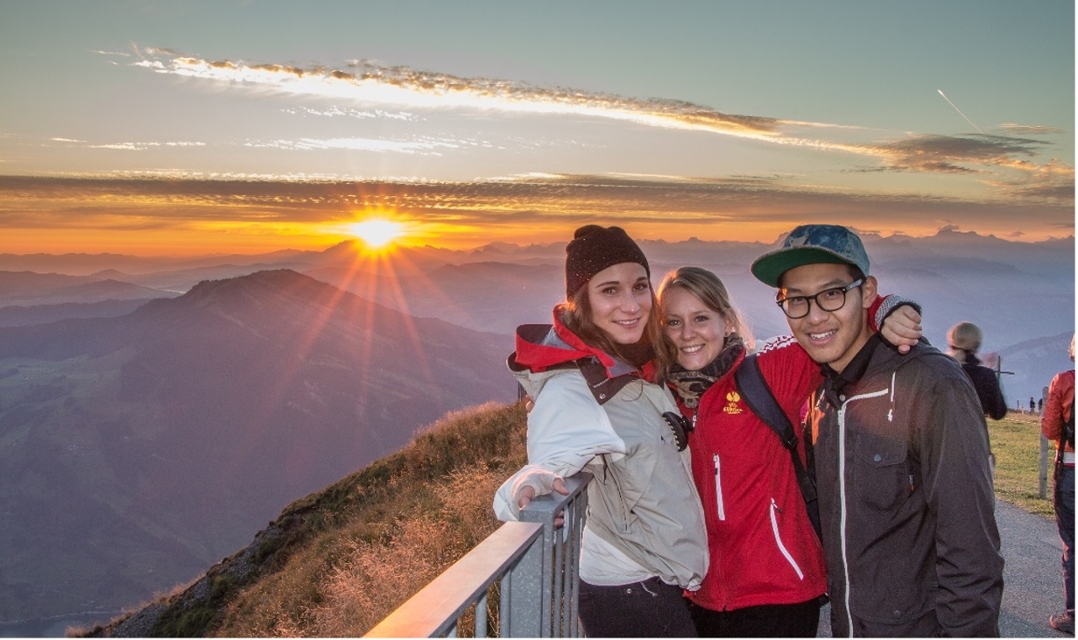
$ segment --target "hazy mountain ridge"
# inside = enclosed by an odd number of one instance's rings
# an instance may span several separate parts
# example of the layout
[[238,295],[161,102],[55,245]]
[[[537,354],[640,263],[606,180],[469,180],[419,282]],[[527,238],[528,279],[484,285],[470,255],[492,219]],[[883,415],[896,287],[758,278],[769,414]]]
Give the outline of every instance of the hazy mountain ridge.
[[525,462],[525,413],[522,404],[503,405],[492,403],[445,416],[401,450],[287,506],[244,547],[212,566],[200,578],[86,633],[98,637],[263,637],[286,635],[357,638],[501,525],[493,516],[488,498],[507,475]]
[[276,270],[228,280],[202,282],[180,298],[153,300],[121,318],[67,320],[41,325],[0,329],[0,521],[0,581],[0,620],[10,620],[131,605],[158,590],[190,578],[236,547],[285,504],[403,446],[418,428],[454,409],[515,397],[515,388],[503,365],[512,344],[502,337],[473,332],[445,322],[410,318],[295,272]]
[[[433,421],[450,409],[513,396],[515,389],[503,366],[516,324],[549,321],[552,305],[564,298],[564,244],[484,247],[467,253],[422,246],[369,257],[349,241],[320,252],[292,252],[277,257],[306,271],[258,269],[273,262],[262,255],[213,265],[211,257],[171,264],[175,270],[145,270],[139,280],[183,288],[185,295],[151,299],[120,318],[63,317],[63,313],[93,315],[89,305],[35,307],[52,313],[49,323],[0,328],[0,517],[0,547],[21,551],[0,555],[0,621],[125,604],[198,573],[289,501],[356,469],[366,452],[392,452],[406,442],[415,426]],[[1024,244],[962,233],[951,250],[943,231],[931,239],[865,237],[882,291],[912,297],[924,306],[926,337],[943,348],[946,329],[957,320],[973,320],[986,330],[984,350],[1001,352],[1008,405],[1037,396],[1055,373],[1071,366],[1065,352],[1074,324],[1074,240]],[[667,270],[686,263],[709,267],[722,277],[759,339],[788,332],[772,290],[752,278],[747,265],[773,245],[692,240],[680,242],[642,241],[656,284]],[[79,284],[118,278],[116,271],[96,270]],[[210,274],[237,274],[250,270],[253,274],[187,283],[187,279]],[[88,544],[70,532],[102,534],[106,539]],[[73,283],[61,274],[45,274],[57,289]],[[4,305],[0,287],[0,318],[27,308]],[[156,574],[129,575],[127,567],[150,566]],[[199,461],[196,468],[181,472],[185,460]]]
[[150,299],[160,297],[171,297],[177,294],[109,277],[89,276],[76,276],[52,273],[42,274],[31,272],[0,272],[0,308],[11,306],[25,306],[64,303],[93,303],[112,300]]
[[[366,255],[358,241],[346,241],[322,251],[282,252],[229,260],[229,264],[212,266],[211,256],[171,263],[182,269],[144,274],[137,279],[142,285],[188,290],[194,277],[216,270],[231,277],[284,258],[288,267],[412,316],[438,318],[472,329],[511,335],[517,324],[549,321],[551,308],[563,298],[564,243],[520,245],[493,243],[467,252],[430,247],[402,247],[382,257]],[[984,351],[998,351],[1032,338],[1058,335],[1074,328],[1074,237],[1026,243],[943,228],[934,236],[920,238],[862,233],[883,293],[898,293],[923,304],[926,338],[943,348],[948,327],[961,320],[975,321],[985,332]],[[784,317],[773,305],[774,291],[753,279],[747,268],[754,258],[778,246],[778,237],[773,243],[689,240],[682,241],[640,240],[652,266],[652,279],[656,284],[668,270],[690,263],[711,269],[720,275],[759,338],[788,333]],[[1040,389],[1039,379],[1067,365],[1065,344],[1059,356],[1031,364],[1027,383],[1017,376],[1009,380],[1019,396]],[[97,266],[119,261],[119,256],[102,256]],[[1,266],[19,259],[9,254],[0,258]],[[0,323],[5,311],[0,297]],[[40,263],[43,256],[29,256]]]
[[118,317],[129,313],[148,301],[144,299],[122,300],[107,299],[99,302],[87,303],[64,303],[24,306],[8,306],[0,307],[0,327],[26,326],[53,322],[68,319]]

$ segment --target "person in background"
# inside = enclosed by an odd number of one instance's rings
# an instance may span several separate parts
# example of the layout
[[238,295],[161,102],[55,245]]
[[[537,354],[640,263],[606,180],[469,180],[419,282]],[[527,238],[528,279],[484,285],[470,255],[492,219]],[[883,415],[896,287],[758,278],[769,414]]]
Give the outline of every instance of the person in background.
[[[1074,439],[1075,419],[1074,408],[1075,386],[1075,372],[1073,367],[1056,375],[1050,383],[1047,400],[1041,422],[1042,433],[1047,439],[1056,441],[1056,453],[1053,500],[1058,529],[1063,546],[1062,564],[1065,604],[1063,613],[1050,616],[1049,623],[1052,628],[1070,635],[1074,635],[1074,595],[1075,581],[1073,552],[1075,535],[1074,500],[1075,494]],[[1073,334],[1069,352],[1071,361],[1075,361],[1075,344]]]
[[523,325],[516,330],[516,350],[507,363],[534,404],[528,415],[528,464],[501,485],[494,498],[494,511],[501,520],[518,519],[519,509],[540,493],[565,492],[564,478],[586,468],[594,474],[588,488],[589,507],[580,550],[579,618],[586,636],[655,636],[694,637],[696,633],[683,592],[697,590],[707,569],[708,552],[701,504],[693,482],[688,450],[680,450],[662,414],[679,411],[668,388],[654,383],[653,361],[662,330],[646,256],[621,228],[590,225],[579,228],[566,249],[566,301],[554,308],[553,325]]
[[957,361],[973,383],[985,415],[995,420],[1001,420],[1007,413],[1007,406],[997,376],[991,369],[982,365],[982,361],[976,355],[982,343],[983,335],[979,327],[971,322],[963,321],[952,326],[947,334],[948,349],[947,353]]
[[831,607],[832,636],[998,636],[1004,565],[996,520],[985,421],[975,390],[956,362],[924,341],[902,356],[869,330],[868,309],[876,297],[877,281],[869,272],[869,258],[859,237],[847,228],[834,225],[801,225],[790,232],[779,248],[756,259],[750,269],[756,278],[777,289],[776,300],[798,342],[821,368],[825,381],[816,392],[805,421],[812,442]]
[[[724,283],[711,271],[690,265],[667,274],[657,290],[667,339],[659,350],[659,377],[675,389],[681,410],[693,427],[688,438],[697,490],[703,500],[711,563],[700,589],[692,594],[692,615],[700,637],[815,637],[827,586],[823,550],[809,518],[790,456],[775,432],[750,410],[738,393],[733,375],[753,349],[753,336],[732,302]],[[800,436],[800,411],[814,388],[822,381],[819,368],[796,341],[788,337],[770,342],[759,352],[758,361],[767,385]],[[883,330],[888,337],[911,348],[920,338],[919,313],[901,306],[910,317],[897,313],[888,316]],[[880,318],[903,302],[891,296],[880,307]],[[805,457],[803,444],[798,455]]]

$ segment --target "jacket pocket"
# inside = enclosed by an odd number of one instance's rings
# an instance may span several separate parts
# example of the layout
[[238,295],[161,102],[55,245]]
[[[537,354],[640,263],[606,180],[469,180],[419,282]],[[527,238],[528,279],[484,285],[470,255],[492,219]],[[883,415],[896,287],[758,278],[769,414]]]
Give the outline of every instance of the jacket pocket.
[[716,501],[717,513],[719,521],[725,521],[726,517],[725,512],[721,479],[721,468],[719,454],[713,454]]
[[907,443],[903,440],[899,440],[861,433],[854,442],[854,471],[851,479],[859,500],[867,506],[881,510],[892,509],[909,495],[910,489],[909,465],[907,463]]

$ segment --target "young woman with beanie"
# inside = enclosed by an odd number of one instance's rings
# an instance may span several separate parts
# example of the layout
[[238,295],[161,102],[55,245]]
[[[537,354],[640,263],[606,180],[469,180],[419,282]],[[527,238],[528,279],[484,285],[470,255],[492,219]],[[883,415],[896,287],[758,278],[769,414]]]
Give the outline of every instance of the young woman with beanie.
[[[721,280],[714,273],[698,267],[683,267],[667,275],[659,287],[658,297],[663,315],[666,339],[659,348],[658,373],[676,392],[681,411],[695,426],[689,439],[695,483],[704,505],[711,563],[700,588],[691,594],[691,612],[700,637],[815,637],[827,583],[823,549],[807,513],[790,454],[774,431],[750,409],[735,383],[735,373],[753,347],[753,338]],[[799,442],[804,442],[799,412],[822,379],[819,366],[791,336],[768,343],[756,356],[767,387],[794,427]],[[883,335],[895,344],[913,345],[920,336],[919,314],[907,309],[887,318]],[[878,300],[871,317],[881,318],[906,301],[894,297]],[[806,454],[802,443],[798,455]]]
[[708,554],[703,510],[693,481],[688,451],[678,446],[662,413],[678,411],[669,389],[654,382],[653,362],[662,331],[645,255],[621,228],[590,225],[579,228],[566,249],[566,301],[554,307],[553,325],[522,325],[516,332],[516,349],[507,363],[534,403],[528,417],[528,465],[503,484],[495,496],[494,509],[502,520],[516,519],[520,507],[534,496],[560,489],[561,479],[586,468],[595,476],[589,486],[589,511],[581,542],[579,619],[587,637],[644,636],[691,637],[696,633],[683,592],[697,590],[707,570]]

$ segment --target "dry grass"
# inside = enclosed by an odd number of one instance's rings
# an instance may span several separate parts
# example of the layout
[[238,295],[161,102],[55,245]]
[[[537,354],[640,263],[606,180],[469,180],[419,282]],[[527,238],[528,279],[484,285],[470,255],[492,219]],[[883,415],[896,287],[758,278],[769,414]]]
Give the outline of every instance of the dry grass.
[[357,637],[365,633],[500,526],[491,509],[492,494],[505,478],[524,462],[524,416],[520,405],[506,408],[480,410],[449,416],[407,449],[381,486],[356,489],[382,495],[370,500],[340,527],[329,527],[293,553],[282,568],[240,592],[228,606],[214,635],[236,637]]

